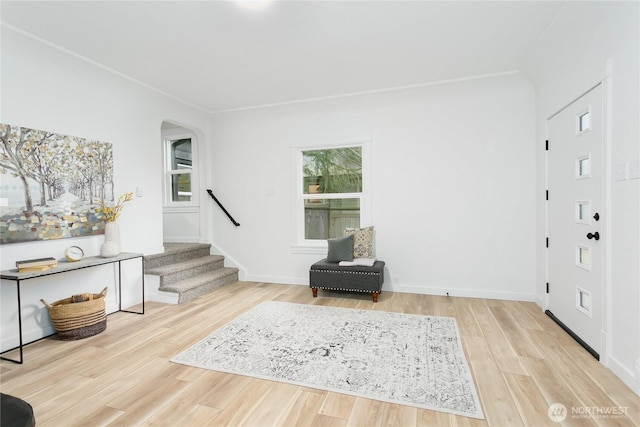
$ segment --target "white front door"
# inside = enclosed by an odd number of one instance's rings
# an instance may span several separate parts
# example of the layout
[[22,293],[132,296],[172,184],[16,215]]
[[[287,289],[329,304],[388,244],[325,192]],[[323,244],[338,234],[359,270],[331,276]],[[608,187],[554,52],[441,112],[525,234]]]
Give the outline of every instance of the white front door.
[[547,121],[548,141],[547,165],[548,187],[547,217],[548,235],[548,312],[577,338],[598,359],[602,349],[604,261],[603,225],[604,212],[603,183],[604,148],[603,89],[600,84],[563,109]]

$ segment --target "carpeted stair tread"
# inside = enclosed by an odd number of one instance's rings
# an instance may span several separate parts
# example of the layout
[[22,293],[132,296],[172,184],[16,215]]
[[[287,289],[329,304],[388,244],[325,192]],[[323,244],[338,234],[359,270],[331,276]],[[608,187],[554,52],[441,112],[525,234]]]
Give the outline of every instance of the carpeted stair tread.
[[[205,284],[227,278],[231,276],[235,276],[238,272],[238,268],[223,267],[218,269],[205,273],[167,285],[161,285],[160,290],[168,292],[176,292],[180,293],[197,288]],[[233,281],[237,281],[237,278],[233,277]]]
[[238,282],[238,269],[224,267],[224,256],[210,254],[211,244],[183,243],[172,243],[164,242],[164,253],[145,256],[145,274],[159,277],[159,291],[178,294],[177,304],[181,304],[192,301],[223,286]]
[[224,263],[224,257],[219,255],[210,255],[206,256],[170,264],[144,270],[146,274],[156,275],[160,277],[184,271],[192,269],[195,267],[203,266],[209,264],[220,263]]
[[202,257],[210,255],[211,244],[183,243],[164,243],[164,252],[145,256],[145,265],[146,271],[152,271],[159,267],[165,266],[165,265]]
[[211,245],[209,244],[187,243],[173,243],[165,242],[163,245],[165,249],[165,254],[169,254],[177,252],[181,252],[186,250],[191,251],[201,249],[210,249]]

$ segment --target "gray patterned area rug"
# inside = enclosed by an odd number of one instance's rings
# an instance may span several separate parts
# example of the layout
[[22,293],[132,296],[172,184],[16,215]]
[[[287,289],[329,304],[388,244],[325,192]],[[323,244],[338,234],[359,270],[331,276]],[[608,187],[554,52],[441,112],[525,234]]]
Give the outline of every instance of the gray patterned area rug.
[[172,362],[213,370],[293,384],[372,399],[477,418],[484,418],[473,380],[461,344],[455,319],[450,318],[277,302],[263,302],[173,358]]

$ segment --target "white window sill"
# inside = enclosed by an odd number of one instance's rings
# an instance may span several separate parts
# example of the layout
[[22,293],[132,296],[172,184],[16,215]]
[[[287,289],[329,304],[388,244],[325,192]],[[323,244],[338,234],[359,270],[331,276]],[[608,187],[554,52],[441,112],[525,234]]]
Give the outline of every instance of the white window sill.
[[295,244],[291,246],[292,253],[299,254],[305,254],[326,255],[328,250],[326,242],[321,245],[313,245]]
[[187,204],[183,205],[165,205],[162,210],[166,213],[185,213],[198,212],[199,210],[199,205],[191,204]]

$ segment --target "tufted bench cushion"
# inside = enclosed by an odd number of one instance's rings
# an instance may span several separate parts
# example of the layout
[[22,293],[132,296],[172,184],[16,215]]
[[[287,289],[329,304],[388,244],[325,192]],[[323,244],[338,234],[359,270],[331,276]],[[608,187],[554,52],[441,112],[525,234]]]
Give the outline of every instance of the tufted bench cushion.
[[313,293],[313,297],[317,297],[317,290],[321,289],[371,293],[373,301],[376,302],[384,281],[384,261],[376,261],[373,266],[341,266],[336,262],[327,262],[325,258],[313,264],[310,268],[310,287]]

